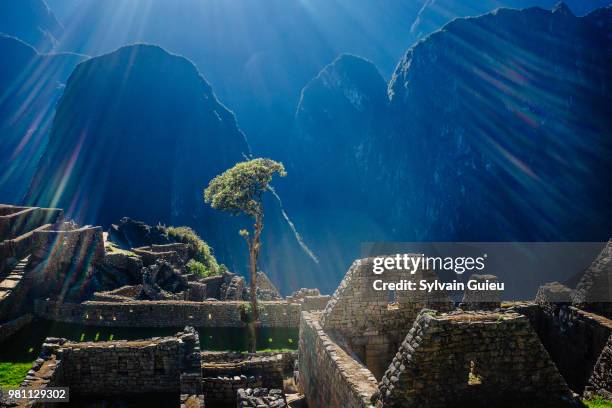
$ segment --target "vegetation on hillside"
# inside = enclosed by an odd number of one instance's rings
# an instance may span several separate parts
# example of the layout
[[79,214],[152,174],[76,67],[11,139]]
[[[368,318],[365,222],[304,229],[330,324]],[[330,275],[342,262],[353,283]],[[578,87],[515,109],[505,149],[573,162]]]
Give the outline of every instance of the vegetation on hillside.
[[187,244],[191,253],[193,258],[186,265],[189,272],[197,274],[204,277],[221,274],[223,270],[218,263],[210,247],[192,228],[184,226],[176,227],[168,226],[166,229],[167,234],[170,239]]

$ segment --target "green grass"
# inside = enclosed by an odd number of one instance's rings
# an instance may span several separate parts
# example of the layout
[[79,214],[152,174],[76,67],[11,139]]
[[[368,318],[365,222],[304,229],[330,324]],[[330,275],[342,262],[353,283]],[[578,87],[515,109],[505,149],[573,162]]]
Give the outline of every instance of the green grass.
[[[259,353],[276,353],[293,352],[298,350],[286,348],[264,348],[262,349],[258,348],[257,351]],[[241,354],[251,354],[247,351],[242,351]]]
[[599,396],[592,399],[583,401],[585,405],[589,408],[612,408],[612,401],[606,400]]
[[15,387],[19,386],[21,382],[25,379],[27,372],[31,369],[33,362],[21,363],[0,362],[0,386],[3,388],[8,388]]

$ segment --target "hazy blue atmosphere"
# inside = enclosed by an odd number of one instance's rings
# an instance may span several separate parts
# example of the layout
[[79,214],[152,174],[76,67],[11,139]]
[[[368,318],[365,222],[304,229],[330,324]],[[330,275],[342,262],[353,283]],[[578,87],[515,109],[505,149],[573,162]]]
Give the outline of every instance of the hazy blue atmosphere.
[[285,294],[301,287],[319,287],[325,293],[334,289],[365,241],[607,241],[612,231],[612,14],[610,1],[569,0],[564,4],[546,0],[391,0],[383,2],[360,0],[183,0],[5,0],[0,2],[0,203],[61,207],[76,221],[108,227],[126,216],[151,224],[190,225],[211,245],[217,258],[235,272],[246,274],[248,254],[237,231],[250,221],[213,210],[203,201],[203,190],[214,176],[248,157],[268,157],[285,164],[288,175],[274,183],[277,196],[267,195],[261,266]]

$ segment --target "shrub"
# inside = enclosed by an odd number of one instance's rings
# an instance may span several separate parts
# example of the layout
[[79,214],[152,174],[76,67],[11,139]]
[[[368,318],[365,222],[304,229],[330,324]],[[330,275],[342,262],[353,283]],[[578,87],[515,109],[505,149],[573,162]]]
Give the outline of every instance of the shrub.
[[[189,227],[181,226],[183,227],[167,227],[166,230],[168,237],[178,242],[181,242],[187,244],[191,253],[193,260],[201,264],[204,268],[206,275],[204,276],[211,276],[220,274],[220,267],[209,245],[199,237],[195,231]],[[192,267],[200,271],[201,271],[200,267],[192,263]]]
[[202,277],[206,277],[213,276],[219,273],[218,272],[218,271],[215,273],[207,268],[204,264],[194,259],[191,259],[186,265],[186,267],[189,273],[193,273]]

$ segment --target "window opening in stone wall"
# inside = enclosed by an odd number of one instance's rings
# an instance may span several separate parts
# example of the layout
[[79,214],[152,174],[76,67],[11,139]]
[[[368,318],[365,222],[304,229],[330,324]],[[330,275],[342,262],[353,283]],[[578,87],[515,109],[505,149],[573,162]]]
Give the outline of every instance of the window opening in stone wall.
[[482,384],[482,377],[478,374],[477,370],[477,366],[475,361],[471,360],[469,363],[468,380],[468,385],[478,385]]
[[397,308],[398,305],[397,300],[397,294],[395,290],[389,290],[388,293],[388,303],[387,308],[389,309],[393,309]]
[[163,359],[160,355],[156,355],[154,361],[154,370],[155,374],[165,374],[165,371]]

